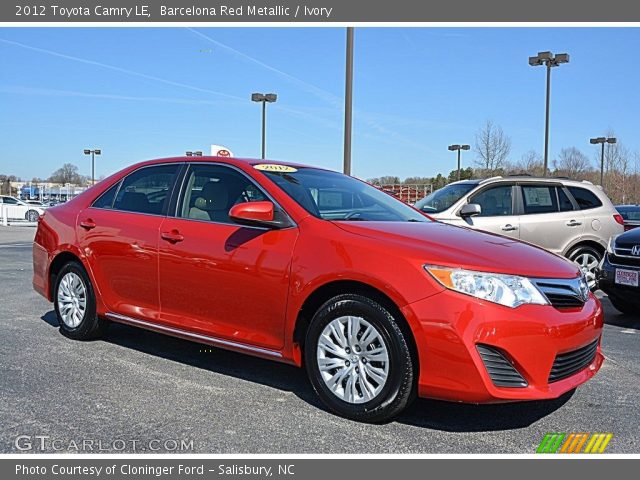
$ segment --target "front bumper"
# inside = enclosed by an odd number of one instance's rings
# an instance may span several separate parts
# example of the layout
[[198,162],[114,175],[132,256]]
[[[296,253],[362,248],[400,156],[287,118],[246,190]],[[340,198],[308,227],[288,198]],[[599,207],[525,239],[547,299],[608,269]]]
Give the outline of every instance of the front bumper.
[[[608,253],[604,257],[598,273],[598,287],[604,292],[611,297],[618,298],[628,303],[634,303],[640,306],[640,300],[638,300],[640,291],[640,287],[615,284],[616,268],[640,272],[640,258],[637,260],[624,259],[622,263]],[[633,264],[638,262],[638,266]]]
[[[549,399],[556,398],[590,379],[599,369],[603,361],[599,341],[603,327],[603,312],[599,301],[592,294],[582,308],[559,310],[551,306],[525,305],[512,309],[447,290],[428,298],[408,305],[403,309],[403,313],[414,327],[420,367],[418,394],[423,397],[478,403]],[[524,387],[501,387],[494,384],[477,349],[478,344],[491,346],[504,353],[527,383]],[[549,376],[557,355],[581,349],[595,341],[599,343],[595,355],[588,365],[570,376],[550,383]]]

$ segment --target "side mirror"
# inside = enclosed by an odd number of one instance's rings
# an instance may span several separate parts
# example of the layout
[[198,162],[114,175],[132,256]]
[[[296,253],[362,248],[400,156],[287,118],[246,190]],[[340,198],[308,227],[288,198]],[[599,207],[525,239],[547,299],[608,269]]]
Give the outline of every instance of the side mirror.
[[284,228],[290,226],[290,223],[286,216],[280,212],[276,212],[273,203],[269,201],[258,201],[256,202],[246,202],[235,205],[230,209],[229,214],[230,219],[241,225],[256,226],[268,228]]
[[481,213],[481,207],[479,204],[469,203],[463,206],[460,210],[459,215],[463,218],[468,218],[482,214]]

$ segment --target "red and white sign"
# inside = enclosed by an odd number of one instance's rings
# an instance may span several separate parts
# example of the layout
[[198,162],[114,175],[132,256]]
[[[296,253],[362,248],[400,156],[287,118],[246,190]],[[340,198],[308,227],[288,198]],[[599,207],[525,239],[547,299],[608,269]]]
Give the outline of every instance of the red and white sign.
[[224,146],[220,145],[211,145],[211,155],[213,156],[224,157],[232,157],[234,156],[230,149]]

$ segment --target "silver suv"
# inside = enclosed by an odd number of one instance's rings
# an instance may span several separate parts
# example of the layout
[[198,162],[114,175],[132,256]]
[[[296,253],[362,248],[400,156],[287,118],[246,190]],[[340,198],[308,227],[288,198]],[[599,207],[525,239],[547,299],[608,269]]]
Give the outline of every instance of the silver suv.
[[511,176],[476,180],[461,181],[450,184],[417,202],[415,207],[442,222],[484,230],[531,243],[568,258],[578,264],[585,273],[592,289],[596,282],[595,271],[605,252],[610,237],[623,232],[623,220],[601,188],[585,181],[576,181],[560,178],[538,178],[526,176]]

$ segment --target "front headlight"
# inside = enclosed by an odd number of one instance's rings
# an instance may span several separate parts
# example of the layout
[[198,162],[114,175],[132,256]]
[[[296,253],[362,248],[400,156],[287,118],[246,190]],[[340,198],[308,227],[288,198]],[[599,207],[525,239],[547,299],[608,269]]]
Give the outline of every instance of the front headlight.
[[615,248],[617,238],[621,235],[620,234],[610,237],[609,239],[607,247],[607,252],[610,254],[615,254],[614,250]]
[[445,287],[451,290],[512,308],[525,304],[531,304],[548,305],[549,303],[545,297],[529,279],[521,276],[498,274],[467,270],[458,268],[452,268],[430,265],[424,265],[425,270],[437,281]]

